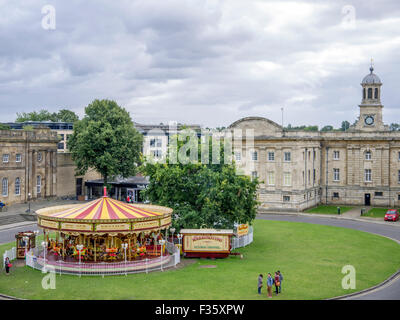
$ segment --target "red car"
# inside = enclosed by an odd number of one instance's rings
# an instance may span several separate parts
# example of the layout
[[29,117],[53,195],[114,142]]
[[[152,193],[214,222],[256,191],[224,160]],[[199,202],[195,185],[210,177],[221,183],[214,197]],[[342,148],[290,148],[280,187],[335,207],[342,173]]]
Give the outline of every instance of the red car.
[[398,221],[399,219],[399,214],[398,210],[394,209],[391,209],[387,211],[384,218],[384,221]]

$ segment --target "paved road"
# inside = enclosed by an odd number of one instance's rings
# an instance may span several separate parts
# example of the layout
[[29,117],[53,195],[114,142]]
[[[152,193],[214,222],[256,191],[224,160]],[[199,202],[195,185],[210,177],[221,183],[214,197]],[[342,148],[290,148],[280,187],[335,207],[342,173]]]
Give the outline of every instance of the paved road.
[[10,241],[15,241],[15,234],[22,231],[30,231],[39,230],[41,234],[42,233],[43,233],[41,229],[37,227],[37,223],[32,223],[34,224],[14,228],[10,229],[0,230],[0,244],[7,243],[12,242]]
[[[307,223],[324,225],[335,226],[354,229],[389,237],[400,241],[400,228],[395,226],[379,224],[368,222],[364,222],[341,219],[337,219],[316,217],[310,217],[294,215],[279,215],[261,214],[256,217],[259,219],[281,221],[303,222]],[[362,300],[400,300],[400,279],[399,277],[388,285],[374,291],[361,296],[353,297],[347,299]]]

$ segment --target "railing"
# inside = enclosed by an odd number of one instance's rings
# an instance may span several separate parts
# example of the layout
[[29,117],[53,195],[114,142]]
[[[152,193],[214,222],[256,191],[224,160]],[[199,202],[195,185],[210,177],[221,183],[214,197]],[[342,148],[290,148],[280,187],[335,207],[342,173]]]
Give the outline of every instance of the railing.
[[85,275],[103,276],[110,275],[119,275],[157,271],[163,271],[167,268],[174,267],[180,262],[180,253],[178,248],[174,244],[167,242],[166,247],[168,254],[149,259],[147,258],[136,261],[123,261],[114,263],[102,262],[94,263],[80,262],[66,262],[62,260],[49,260],[48,258],[44,259],[43,253],[36,249],[28,252],[26,256],[26,265],[43,272],[53,272],[59,274],[72,274],[80,276]]
[[251,225],[249,228],[249,231],[247,235],[239,237],[233,237],[232,240],[231,244],[232,250],[239,248],[244,247],[248,245],[253,242],[253,228]]
[[3,253],[3,270],[5,267],[5,261],[7,257],[8,257],[10,261],[15,260],[16,258],[16,247],[11,248],[13,249],[7,250]]

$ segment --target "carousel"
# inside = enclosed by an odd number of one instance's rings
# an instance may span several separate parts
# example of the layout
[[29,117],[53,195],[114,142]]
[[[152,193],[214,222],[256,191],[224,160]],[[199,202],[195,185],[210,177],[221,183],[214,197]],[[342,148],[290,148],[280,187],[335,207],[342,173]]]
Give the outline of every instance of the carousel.
[[80,204],[58,206],[41,209],[36,211],[38,219],[38,226],[43,229],[45,241],[42,243],[43,249],[36,262],[54,266],[61,271],[69,272],[80,271],[99,273],[121,267],[126,272],[134,272],[159,266],[167,263],[171,256],[166,249],[165,232],[171,225],[172,209],[156,205],[142,204],[129,204],[108,197],[104,188],[104,196],[93,201]]

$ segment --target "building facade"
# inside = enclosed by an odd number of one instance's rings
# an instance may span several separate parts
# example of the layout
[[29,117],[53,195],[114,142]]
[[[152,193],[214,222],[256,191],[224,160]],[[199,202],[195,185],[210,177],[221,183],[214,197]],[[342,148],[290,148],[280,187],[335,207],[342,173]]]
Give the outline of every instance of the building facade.
[[360,114],[357,122],[346,131],[311,132],[303,131],[286,131],[279,125],[268,119],[257,117],[249,117],[237,121],[229,127],[233,132],[244,132],[249,129],[254,131],[254,143],[249,147],[244,140],[235,144],[235,159],[238,166],[245,174],[259,177],[261,182],[259,193],[260,208],[269,211],[300,211],[319,204],[381,206],[391,207],[400,205],[400,131],[390,131],[388,126],[384,124],[382,116],[381,91],[382,83],[371,67],[370,72],[362,81],[362,98],[359,106]]
[[0,148],[1,152],[0,167],[0,176],[1,188],[0,199],[7,204],[22,202],[32,199],[52,197],[57,195],[57,146],[58,138],[56,133],[52,132],[47,128],[37,128],[32,131],[16,130],[0,130]]

